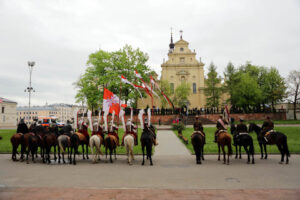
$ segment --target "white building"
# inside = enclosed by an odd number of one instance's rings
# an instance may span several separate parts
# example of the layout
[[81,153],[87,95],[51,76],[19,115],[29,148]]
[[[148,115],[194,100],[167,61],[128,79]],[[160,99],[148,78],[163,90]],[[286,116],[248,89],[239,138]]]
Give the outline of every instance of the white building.
[[0,97],[0,128],[16,128],[17,124],[17,116],[16,112],[17,102],[12,101],[4,98]]

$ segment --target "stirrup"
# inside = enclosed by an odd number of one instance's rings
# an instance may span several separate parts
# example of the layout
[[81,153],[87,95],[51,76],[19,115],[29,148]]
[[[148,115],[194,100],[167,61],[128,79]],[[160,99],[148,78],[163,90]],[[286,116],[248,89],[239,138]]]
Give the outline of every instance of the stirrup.
[[267,143],[268,141],[266,137],[265,136],[264,138]]

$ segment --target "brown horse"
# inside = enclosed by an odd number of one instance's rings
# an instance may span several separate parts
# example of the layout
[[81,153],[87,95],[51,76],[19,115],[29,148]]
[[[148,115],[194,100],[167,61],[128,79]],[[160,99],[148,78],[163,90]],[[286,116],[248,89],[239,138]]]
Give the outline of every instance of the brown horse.
[[204,134],[196,133],[194,133],[191,137],[191,142],[193,146],[195,154],[196,154],[196,162],[197,164],[201,164],[201,159],[204,160],[203,150],[205,142],[205,138]]
[[83,146],[82,147],[83,160],[85,160],[85,156],[84,152],[85,153],[84,149],[84,145],[86,145],[86,158],[89,159],[88,154],[89,138],[87,138],[84,134],[77,132],[73,133],[76,134],[78,136],[79,140],[79,145]]
[[107,160],[107,149],[109,149],[110,153],[110,160],[111,164],[113,162],[112,159],[112,153],[114,152],[115,157],[115,161],[117,159],[116,156],[116,149],[118,145],[118,141],[117,137],[111,134],[109,134],[105,137],[104,142],[105,148],[106,158]]
[[55,126],[51,128],[50,131],[45,134],[43,138],[43,146],[45,150],[47,156],[45,162],[45,156],[43,156],[43,163],[48,162],[49,164],[51,163],[50,158],[50,153],[52,145],[54,148],[54,158],[55,162],[57,160],[56,153],[56,148],[58,145],[57,139],[58,135],[58,133],[55,129],[57,128]]
[[221,130],[218,134],[217,138],[218,148],[218,161],[220,161],[220,147],[222,148],[223,156],[223,164],[226,164],[226,157],[225,146],[229,147],[228,148],[228,151],[227,156],[228,154],[227,161],[228,166],[229,164],[229,156],[232,155],[231,138],[230,134],[228,134],[225,130]]
[[12,136],[10,139],[12,146],[12,159],[13,161],[17,161],[16,154],[17,156],[17,150],[19,146],[21,143],[22,135],[24,134],[20,133],[17,133],[13,135]]
[[29,138],[32,136],[34,136],[34,133],[30,132],[29,133],[23,134],[21,137],[21,144],[20,142],[21,146],[21,161],[24,161],[24,153],[26,153],[27,157],[26,155],[27,164],[28,162],[29,146]]

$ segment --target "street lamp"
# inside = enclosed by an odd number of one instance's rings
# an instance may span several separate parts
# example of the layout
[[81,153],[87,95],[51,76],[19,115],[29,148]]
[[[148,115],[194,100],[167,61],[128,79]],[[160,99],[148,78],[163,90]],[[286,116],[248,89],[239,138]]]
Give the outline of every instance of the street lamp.
[[28,92],[29,94],[29,110],[28,117],[28,121],[30,121],[31,117],[31,92],[35,92],[35,89],[34,91],[31,85],[31,79],[33,67],[35,64],[35,62],[33,61],[29,62],[31,61],[28,61],[29,73],[29,87],[27,87],[24,91],[24,92]]

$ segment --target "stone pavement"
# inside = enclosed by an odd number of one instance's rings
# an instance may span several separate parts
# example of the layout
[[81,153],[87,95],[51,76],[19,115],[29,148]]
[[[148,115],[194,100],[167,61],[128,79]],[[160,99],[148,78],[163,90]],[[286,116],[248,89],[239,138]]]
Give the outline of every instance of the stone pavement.
[[217,155],[205,155],[205,160],[202,165],[195,165],[195,156],[191,155],[175,135],[170,131],[162,131],[158,133],[159,146],[157,146],[153,158],[154,166],[150,166],[147,160],[145,166],[141,166],[142,156],[136,156],[132,166],[127,165],[126,156],[117,155],[118,159],[112,164],[103,160],[96,164],[92,164],[90,160],[82,160],[81,156],[77,157],[78,161],[76,166],[67,164],[42,164],[40,158],[37,163],[13,162],[9,154],[0,154],[0,200],[5,199],[101,199],[193,199],[256,199],[273,199],[300,199],[300,155],[291,154],[290,165],[278,164],[280,155],[269,155],[268,160],[259,160],[259,154],[255,156],[256,165],[246,164],[245,154],[242,159],[236,159],[232,156],[230,165],[224,165],[217,161]]
[[155,154],[154,156],[173,155],[184,155],[189,156],[191,155],[187,148],[182,143],[173,132],[174,131],[168,130],[160,130],[159,132],[158,130],[157,138],[159,145],[155,147]]

